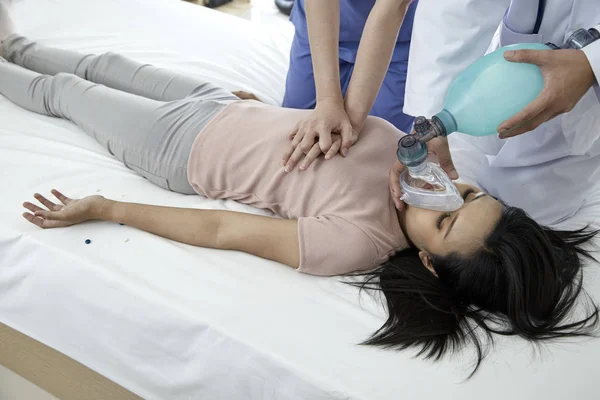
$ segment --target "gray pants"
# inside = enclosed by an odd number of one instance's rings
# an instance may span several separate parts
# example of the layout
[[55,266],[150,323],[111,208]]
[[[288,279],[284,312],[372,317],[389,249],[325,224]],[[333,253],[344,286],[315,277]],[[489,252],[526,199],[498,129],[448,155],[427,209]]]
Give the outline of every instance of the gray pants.
[[152,66],[140,64],[114,53],[99,55],[85,55],[63,50],[44,47],[20,36],[10,36],[4,43],[4,57],[15,65],[4,62],[0,63],[0,93],[18,105],[34,112],[70,120],[95,139],[128,167],[155,184],[169,190],[186,194],[194,193],[187,176],[187,164],[192,143],[205,125],[226,105],[240,99],[225,90],[209,83]]

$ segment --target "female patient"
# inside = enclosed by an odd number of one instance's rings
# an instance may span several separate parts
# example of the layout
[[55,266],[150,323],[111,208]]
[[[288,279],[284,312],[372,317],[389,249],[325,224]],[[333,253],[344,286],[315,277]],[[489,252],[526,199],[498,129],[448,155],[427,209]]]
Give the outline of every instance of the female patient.
[[478,326],[488,333],[517,334],[531,340],[588,334],[598,321],[598,310],[594,305],[581,320],[572,320],[569,315],[581,290],[582,259],[590,255],[581,247],[595,235],[586,231],[556,231],[539,225],[520,210],[506,205],[471,186],[458,185],[466,204],[453,214],[411,208],[398,212],[389,193],[387,169],[395,159],[393,149],[402,133],[383,120],[370,116],[360,139],[347,158],[318,159],[310,170],[286,172],[281,163],[281,150],[291,145],[288,134],[310,111],[285,109],[242,100],[211,84],[129,60],[117,54],[85,55],[45,47],[13,34],[3,41],[3,56],[7,61],[0,63],[0,92],[18,105],[33,112],[68,119],[99,142],[128,167],[164,189],[190,195],[196,193],[212,199],[231,199],[274,212],[279,218],[224,211],[173,208],[118,202],[95,195],[77,200],[52,191],[62,204],[56,204],[38,194],[34,195],[46,209],[27,202],[24,218],[42,228],[64,227],[90,220],[114,221],[195,246],[244,251],[315,275],[335,275],[362,272],[366,286],[384,291],[390,318],[367,343],[402,348],[418,345],[424,355],[436,358],[470,340],[478,347],[481,362],[483,344],[471,327]]

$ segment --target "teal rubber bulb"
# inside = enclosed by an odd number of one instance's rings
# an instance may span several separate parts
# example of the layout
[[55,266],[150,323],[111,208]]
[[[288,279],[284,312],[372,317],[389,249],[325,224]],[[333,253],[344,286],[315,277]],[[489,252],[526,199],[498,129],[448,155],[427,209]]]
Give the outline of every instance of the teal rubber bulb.
[[496,134],[499,125],[522,110],[540,94],[544,87],[544,79],[539,67],[532,64],[511,62],[504,59],[505,51],[526,49],[537,50],[552,50],[547,45],[536,43],[523,43],[500,48],[473,63],[455,78],[446,95],[443,110],[435,116],[440,120],[443,125],[447,135],[453,132],[459,132],[474,136],[484,136]]

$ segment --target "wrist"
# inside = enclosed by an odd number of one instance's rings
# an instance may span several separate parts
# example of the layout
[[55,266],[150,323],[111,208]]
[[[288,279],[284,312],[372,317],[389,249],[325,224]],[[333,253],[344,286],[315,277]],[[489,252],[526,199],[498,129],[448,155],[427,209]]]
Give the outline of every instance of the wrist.
[[363,110],[359,108],[354,108],[347,103],[345,107],[351,124],[353,128],[357,133],[361,132],[366,120],[368,116],[368,111]]
[[326,106],[326,105],[330,106],[343,107],[344,100],[341,94],[337,95],[332,95],[318,96],[316,99],[316,106],[318,107],[319,105]]
[[114,210],[117,202],[101,197],[93,205],[91,215],[92,219],[110,221],[112,221],[114,217]]

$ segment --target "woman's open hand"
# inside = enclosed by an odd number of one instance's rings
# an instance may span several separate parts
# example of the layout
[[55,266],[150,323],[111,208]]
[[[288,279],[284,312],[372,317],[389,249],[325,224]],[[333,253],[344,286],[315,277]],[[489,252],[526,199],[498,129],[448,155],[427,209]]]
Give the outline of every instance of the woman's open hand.
[[84,222],[90,220],[96,219],[100,212],[105,198],[99,195],[89,196],[82,199],[71,199],[54,189],[52,193],[63,205],[56,204],[40,194],[36,193],[34,196],[46,209],[40,207],[29,202],[22,203],[29,212],[23,213],[23,217],[33,224],[45,229],[51,228],[66,227]]
[[[307,158],[300,169],[306,169],[320,154],[324,154],[327,160],[339,152],[346,157],[348,150],[357,139],[358,135],[354,134],[350,120],[345,110],[343,101],[320,101],[309,117],[299,123],[296,130],[291,134],[292,144],[284,153],[282,162],[287,172],[292,171],[302,158]],[[341,142],[335,143],[332,134],[338,134]]]

